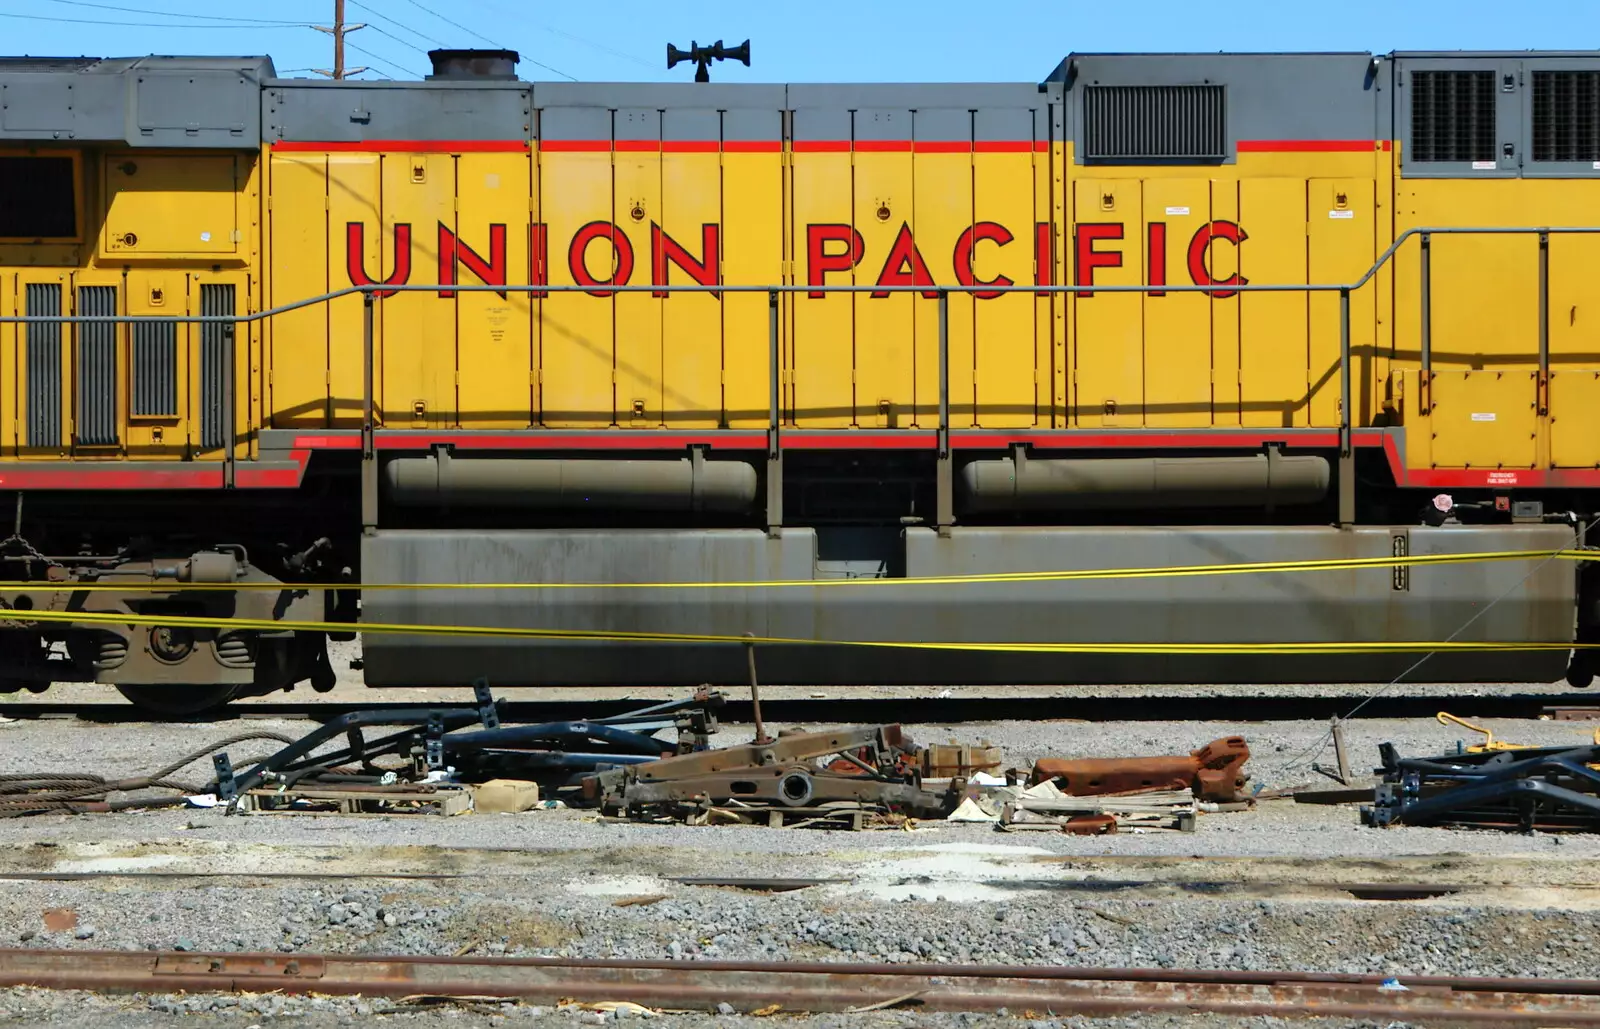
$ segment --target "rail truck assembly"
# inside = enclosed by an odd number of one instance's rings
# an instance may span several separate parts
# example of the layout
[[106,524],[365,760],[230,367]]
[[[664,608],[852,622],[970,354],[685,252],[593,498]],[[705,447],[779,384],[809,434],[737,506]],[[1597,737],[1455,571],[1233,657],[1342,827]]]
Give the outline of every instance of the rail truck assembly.
[[[156,710],[187,711],[300,684],[332,686],[326,643],[374,623],[761,637],[764,681],[781,684],[1265,683],[1387,681],[1416,653],[1085,653],[855,646],[867,643],[1039,644],[1533,642],[1549,650],[1440,653],[1415,673],[1431,682],[1591,680],[1600,588],[1588,562],[1521,560],[1171,578],[917,582],[998,573],[1557,550],[1577,546],[1600,501],[1600,52],[1072,55],[1038,83],[916,84],[547,83],[519,80],[512,51],[437,51],[425,82],[280,79],[269,58],[0,59],[0,511],[15,524],[0,550],[0,689],[40,689],[63,680],[107,683]],[[746,674],[736,644],[365,633],[368,685],[725,684]],[[242,621],[150,625],[150,615]]]

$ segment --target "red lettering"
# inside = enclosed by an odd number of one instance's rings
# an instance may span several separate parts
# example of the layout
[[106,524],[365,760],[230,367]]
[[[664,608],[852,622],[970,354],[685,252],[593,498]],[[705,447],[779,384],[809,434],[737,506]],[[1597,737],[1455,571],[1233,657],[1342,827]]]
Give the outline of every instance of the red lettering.
[[[864,242],[860,233],[847,224],[812,224],[807,226],[807,285],[814,288],[825,285],[825,273],[850,271],[858,264],[864,253]],[[830,243],[845,243],[845,250],[841,253],[829,253],[826,246]],[[819,298],[826,295],[814,289],[807,295],[812,298]]]
[[[458,238],[456,234],[443,223],[438,224],[438,282],[444,286],[457,285],[457,264],[464,265],[486,285],[506,286],[506,224],[494,223],[489,226],[490,256],[487,261]],[[455,297],[455,290],[439,290],[440,298]],[[508,294],[500,289],[497,294],[504,300]]]
[[[719,285],[720,259],[720,226],[715,223],[702,224],[702,259],[697,260],[680,244],[662,230],[658,224],[651,222],[651,263],[652,285],[660,287],[668,284],[668,262],[687,273],[694,282],[706,286]],[[659,290],[652,292],[655,297],[668,297],[669,292]],[[720,299],[720,291],[710,294]]]
[[1053,225],[1048,222],[1037,222],[1035,228],[1035,286],[1054,286],[1055,253]]
[[[990,280],[978,280],[972,268],[975,245],[981,241],[992,241],[998,246],[1004,246],[1013,241],[1013,234],[997,222],[977,222],[962,232],[955,245],[953,262],[956,279],[963,286],[989,286],[1010,287],[1015,281],[1001,273]],[[1004,294],[997,291],[980,291],[973,294],[977,299],[994,299]]]
[[[1167,262],[1166,243],[1166,222],[1151,222],[1148,226],[1148,264],[1146,285],[1163,287],[1166,283],[1166,266]],[[1165,290],[1152,290],[1147,296],[1166,296]]]
[[[623,229],[611,222],[595,221],[582,226],[575,234],[569,246],[568,260],[570,273],[575,284],[587,287],[626,285],[631,277],[634,261],[632,246]],[[609,240],[612,251],[612,271],[605,279],[598,279],[591,275],[586,265],[586,255],[590,244],[601,239]],[[614,290],[586,289],[590,295],[600,297],[613,295]]]
[[[364,262],[364,222],[348,222],[347,227],[347,275],[354,286],[370,286],[375,284],[365,271]],[[387,286],[403,285],[408,282],[411,264],[410,224],[400,223],[394,226],[393,232],[395,253],[393,269],[381,284]],[[381,298],[393,296],[398,290],[376,290],[371,295]]]
[[[1213,280],[1208,265],[1210,246],[1214,239],[1226,240],[1237,247],[1249,237],[1236,223],[1228,221],[1215,221],[1200,227],[1190,242],[1187,262],[1190,276],[1196,286],[1223,286],[1234,287],[1248,284],[1248,280],[1236,273],[1224,280]],[[1236,295],[1236,289],[1208,291],[1208,295],[1222,300]]]
[[[548,286],[548,236],[546,224],[538,223],[530,224],[529,247],[530,263],[529,284],[533,286]],[[549,294],[545,291],[541,290],[529,294],[533,297],[542,298]]]
[[[911,286],[934,287],[933,279],[922,256],[917,248],[908,224],[903,222],[875,285],[879,287],[894,286]],[[936,299],[939,293],[930,287],[921,294],[928,299]],[[875,291],[870,295],[877,299],[889,296],[888,291]]]
[[[1076,286],[1086,287],[1094,285],[1094,270],[1099,267],[1116,268],[1123,266],[1122,251],[1097,251],[1094,245],[1101,240],[1120,240],[1124,238],[1124,226],[1120,223],[1082,223],[1077,226],[1076,245]],[[1086,298],[1092,296],[1092,290],[1077,294]]]

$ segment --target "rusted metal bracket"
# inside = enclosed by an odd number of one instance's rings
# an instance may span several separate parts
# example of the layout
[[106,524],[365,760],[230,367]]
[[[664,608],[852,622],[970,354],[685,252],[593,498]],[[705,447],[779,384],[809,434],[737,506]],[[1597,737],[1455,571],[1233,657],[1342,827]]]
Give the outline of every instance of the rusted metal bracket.
[[1035,784],[1052,779],[1063,793],[1074,796],[1093,796],[1119,793],[1192,789],[1197,799],[1228,804],[1245,799],[1245,788],[1249,778],[1243,768],[1249,757],[1249,750],[1244,738],[1236,736],[1218,739],[1184,756],[1170,756],[1100,759],[1042,759],[1036,762],[1029,782]]

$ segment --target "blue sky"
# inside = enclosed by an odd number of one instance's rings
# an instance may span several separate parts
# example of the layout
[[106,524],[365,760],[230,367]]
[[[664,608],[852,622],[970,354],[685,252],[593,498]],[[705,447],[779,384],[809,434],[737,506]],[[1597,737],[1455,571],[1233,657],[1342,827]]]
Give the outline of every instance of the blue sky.
[[[1101,0],[1092,4],[1070,0],[901,0],[742,0],[616,0],[606,3],[535,0],[347,0],[347,19],[371,25],[350,36],[349,63],[373,68],[361,77],[417,78],[429,70],[425,50],[439,45],[513,48],[523,54],[523,78],[616,81],[688,80],[692,69],[665,70],[665,44],[752,39],[753,67],[714,67],[714,81],[1038,81],[1069,51],[1527,49],[1600,47],[1600,0],[1346,0],[1332,4],[1293,0]],[[331,40],[308,26],[330,23],[332,0],[0,0],[1,54],[124,56],[152,53],[269,54],[282,74],[305,75],[331,64]]]

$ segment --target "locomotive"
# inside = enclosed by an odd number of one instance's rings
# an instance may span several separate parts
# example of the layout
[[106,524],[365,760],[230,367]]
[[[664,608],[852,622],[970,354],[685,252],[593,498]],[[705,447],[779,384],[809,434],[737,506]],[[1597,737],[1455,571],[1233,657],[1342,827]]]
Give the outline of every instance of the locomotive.
[[[0,689],[95,681],[168,713],[333,679],[326,642],[360,634],[368,686],[691,685],[740,681],[748,635],[771,683],[958,685],[1389,681],[1437,641],[1544,646],[1439,652],[1412,674],[1430,682],[1591,680],[1600,596],[1581,549],[1600,486],[1600,237],[1600,53],[1071,54],[1039,82],[886,84],[556,83],[520,80],[514,51],[438,50],[424,82],[280,79],[269,58],[0,59],[0,509],[13,516],[0,584]],[[1139,570],[1266,564],[1253,574],[1157,576]]]

